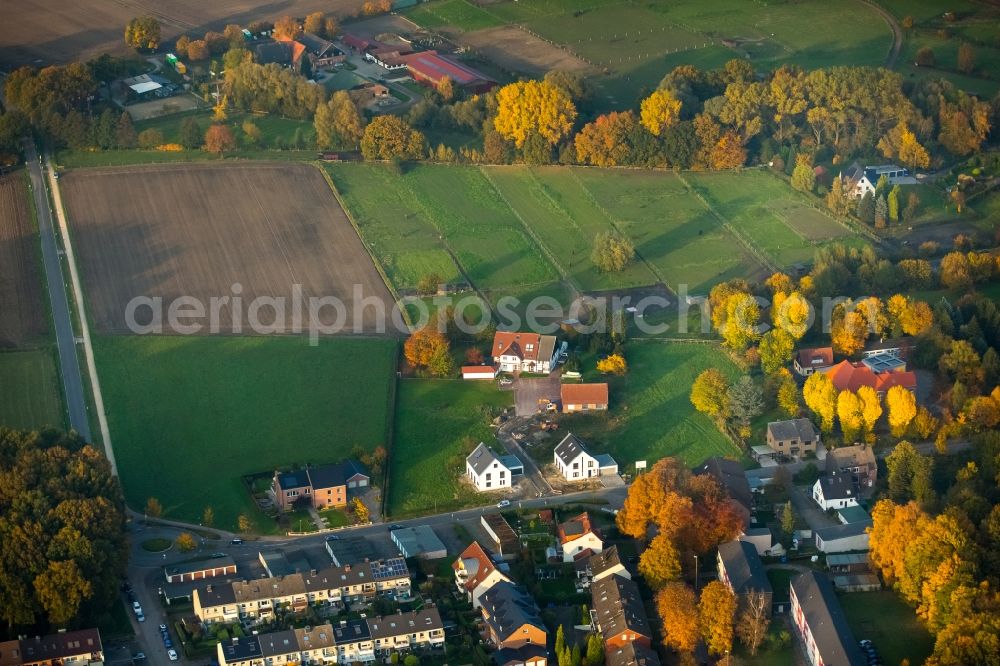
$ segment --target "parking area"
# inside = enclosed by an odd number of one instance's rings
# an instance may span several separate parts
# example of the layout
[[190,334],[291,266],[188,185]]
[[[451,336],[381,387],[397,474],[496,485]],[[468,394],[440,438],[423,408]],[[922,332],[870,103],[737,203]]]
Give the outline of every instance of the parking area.
[[556,372],[547,377],[529,378],[516,378],[514,382],[515,412],[517,416],[530,416],[536,414],[539,408],[539,400],[547,400],[558,403],[560,396],[560,377]]

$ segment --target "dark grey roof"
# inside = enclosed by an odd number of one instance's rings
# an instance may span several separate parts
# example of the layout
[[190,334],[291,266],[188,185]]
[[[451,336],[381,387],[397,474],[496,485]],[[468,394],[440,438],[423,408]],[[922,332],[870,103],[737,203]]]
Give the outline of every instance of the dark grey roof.
[[804,418],[795,419],[768,423],[768,431],[775,440],[784,441],[795,439],[802,441],[810,441],[816,438],[816,432],[812,422]]
[[[102,644],[99,630],[95,628],[81,630],[23,638],[16,641],[11,641],[1,644],[5,646],[12,645],[16,648],[6,648],[11,654],[0,654],[1,664],[16,664],[51,661],[58,662],[65,658],[102,652]],[[14,658],[8,660],[9,656]]]
[[637,584],[633,581],[618,575],[612,575],[591,584],[592,600],[592,607],[596,614],[599,627],[605,640],[626,631],[633,632],[646,637],[651,637],[649,624]]
[[752,507],[752,492],[742,465],[738,462],[720,457],[711,457],[706,460],[695,470],[695,474],[712,476],[722,486],[726,489],[731,497],[742,505],[749,511]]
[[910,336],[904,336],[897,338],[893,338],[871,343],[865,347],[865,352],[895,350],[907,350],[911,349],[915,346],[916,342],[915,338]]
[[601,552],[591,556],[588,561],[588,565],[592,576],[597,576],[601,573],[615,567],[622,565],[616,544],[606,548]]
[[854,487],[854,483],[850,475],[839,471],[831,471],[828,475],[819,479],[819,481],[824,499],[828,500],[837,499],[847,499],[852,498],[856,499],[858,495]]
[[235,603],[236,597],[233,583],[225,582],[227,583],[210,583],[195,590],[199,597],[200,602],[203,607],[208,607],[217,606]]
[[357,476],[368,478],[366,471],[359,463],[349,459],[342,462],[309,468],[307,471],[313,490],[342,486],[346,486],[348,481]]
[[583,441],[572,433],[568,433],[559,444],[555,447],[555,455],[565,464],[569,464],[582,453],[588,453]]
[[492,654],[492,659],[496,666],[519,666],[531,660],[538,660],[548,655],[545,646],[530,643],[518,648],[505,648],[498,650]]
[[305,32],[298,37],[296,41],[304,45],[306,49],[315,55],[322,57],[328,51],[334,48],[333,43],[314,34]]
[[247,637],[232,638],[222,642],[222,647],[225,659],[228,664],[234,661],[246,661],[262,657],[259,641],[259,636],[245,636]]
[[610,647],[605,657],[605,662],[606,666],[660,666],[660,662],[655,652],[635,642],[630,642],[621,647]]
[[369,619],[368,624],[371,637],[376,639],[381,638],[387,638],[404,634],[408,635],[422,631],[443,630],[443,624],[437,609],[431,606],[420,611],[402,612],[393,615],[389,615],[379,618]]
[[198,572],[210,569],[224,567],[231,567],[235,566],[235,562],[232,557],[227,556],[225,557],[194,561],[166,566],[164,568],[165,573],[169,576]]
[[405,578],[409,579],[410,575],[403,558],[391,558],[383,561],[365,562],[352,565],[348,564],[340,567],[330,567],[304,576],[304,586],[307,591],[329,590],[341,588],[379,580],[389,580],[395,578]]
[[481,442],[467,458],[467,461],[471,466],[478,476],[483,474],[490,466],[494,462],[502,463],[497,455],[483,443]]
[[534,626],[545,632],[546,628],[540,616],[539,610],[533,598],[524,589],[506,581],[502,581],[493,586],[481,596],[480,602],[488,615],[486,622],[493,630],[501,643],[517,632],[526,624]]
[[360,537],[350,537],[326,542],[327,550],[335,560],[335,564],[342,566],[348,564],[356,564],[377,557],[377,550],[370,540]]
[[829,580],[825,575],[812,571],[807,571],[791,580],[791,588],[800,606],[806,623],[812,635],[823,663],[838,666],[860,666],[867,663],[849,626],[846,617]]
[[335,636],[335,643],[338,645],[366,641],[371,639],[371,633],[366,619],[354,619],[341,622],[332,628]]
[[282,42],[272,42],[255,46],[254,50],[256,63],[263,64],[275,63],[280,64],[290,64],[292,57],[292,50],[290,44]]
[[873,523],[871,519],[865,521],[838,525],[813,530],[815,535],[825,542],[837,539],[859,536],[865,533],[867,528],[871,527]]
[[288,472],[278,472],[277,476],[280,489],[286,490],[305,487],[309,487],[309,480],[305,470],[297,470]]
[[748,542],[738,540],[723,543],[719,545],[718,551],[729,580],[735,594],[744,594],[754,590],[767,593],[773,592],[762,563],[754,545]]
[[299,651],[298,642],[294,629],[258,635],[258,640],[262,656],[269,657],[284,655]]

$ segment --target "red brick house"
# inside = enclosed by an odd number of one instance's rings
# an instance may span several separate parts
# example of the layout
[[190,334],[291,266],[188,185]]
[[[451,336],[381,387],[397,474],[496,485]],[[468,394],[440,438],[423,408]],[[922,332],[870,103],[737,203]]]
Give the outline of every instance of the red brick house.
[[286,511],[302,497],[309,497],[311,506],[318,509],[345,506],[348,500],[348,491],[369,486],[371,479],[359,464],[351,460],[343,462],[288,472],[275,471],[271,491],[278,509]]

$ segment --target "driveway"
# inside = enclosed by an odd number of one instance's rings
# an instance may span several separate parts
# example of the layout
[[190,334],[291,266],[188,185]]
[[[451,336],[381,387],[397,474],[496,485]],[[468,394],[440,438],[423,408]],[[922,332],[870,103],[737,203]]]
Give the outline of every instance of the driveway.
[[515,414],[520,417],[529,417],[537,413],[540,399],[546,399],[557,403],[560,398],[560,378],[558,374],[554,373],[547,377],[533,378],[514,378]]
[[788,488],[790,501],[796,514],[802,517],[809,526],[811,530],[815,530],[840,524],[837,520],[831,518],[815,503],[810,494],[811,488],[796,486],[789,484]]

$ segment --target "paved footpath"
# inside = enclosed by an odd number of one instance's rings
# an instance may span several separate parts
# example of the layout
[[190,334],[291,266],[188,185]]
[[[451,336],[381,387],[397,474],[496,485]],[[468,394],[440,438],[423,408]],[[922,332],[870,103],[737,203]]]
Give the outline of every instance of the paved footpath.
[[34,143],[26,140],[25,153],[39,229],[43,262],[53,321],[56,333],[59,363],[70,427],[74,429],[88,442],[92,441],[80,366],[76,351],[76,344],[61,263],[43,171]]

